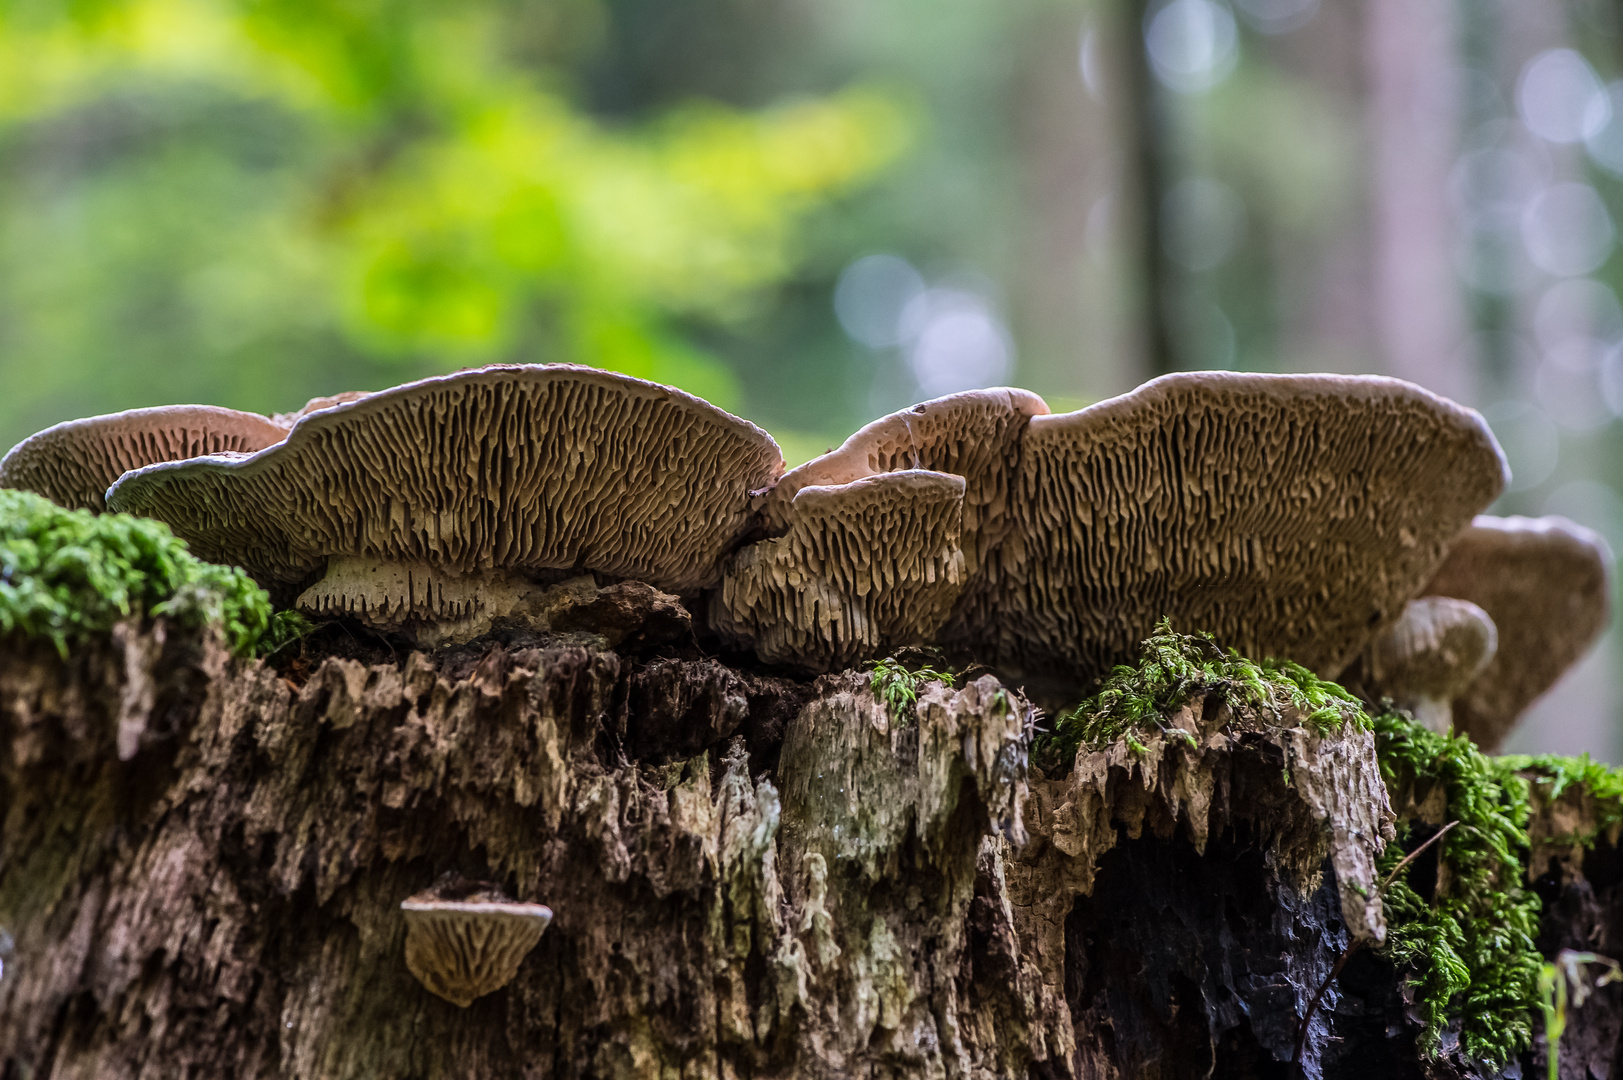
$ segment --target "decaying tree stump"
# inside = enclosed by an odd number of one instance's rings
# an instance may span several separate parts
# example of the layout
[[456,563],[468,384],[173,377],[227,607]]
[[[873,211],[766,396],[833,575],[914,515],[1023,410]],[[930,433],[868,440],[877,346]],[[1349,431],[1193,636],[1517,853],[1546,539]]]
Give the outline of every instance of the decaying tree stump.
[[[0,660],[0,1077],[1287,1077],[1302,1014],[1352,936],[1380,934],[1381,909],[1348,883],[1368,879],[1390,814],[1369,733],[1322,734],[1286,715],[1267,724],[1215,696],[1191,701],[1168,725],[1178,733],[1081,757],[1067,778],[1044,779],[1027,768],[1032,707],[993,677],[925,689],[912,711],[892,712],[858,672],[799,681],[699,658],[641,657],[512,636],[434,655],[369,653],[333,634],[276,663],[233,659],[212,637],[133,625],[63,661],[48,645],[5,644]],[[400,902],[450,870],[551,907],[556,918],[510,984],[463,1009],[430,993],[406,970]],[[1366,950],[1329,993],[1309,1024],[1301,1064],[1304,1076],[1488,1076],[1453,1050],[1424,1063],[1415,1048],[1419,1025],[1397,972]],[[1549,851],[1542,869],[1550,944],[1604,945],[1623,938],[1623,862],[1604,841],[1587,855]],[[1610,990],[1574,1014],[1574,1068],[1610,1069],[1623,1010]]]

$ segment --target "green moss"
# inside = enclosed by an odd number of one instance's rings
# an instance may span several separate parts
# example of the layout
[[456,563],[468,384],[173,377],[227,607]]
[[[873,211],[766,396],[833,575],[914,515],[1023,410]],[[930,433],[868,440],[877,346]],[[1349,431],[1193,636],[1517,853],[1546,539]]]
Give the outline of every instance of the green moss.
[[[1421,1048],[1435,1054],[1443,1030],[1452,1019],[1460,1019],[1463,1049],[1474,1058],[1501,1063],[1532,1042],[1532,1018],[1540,1008],[1538,980],[1542,959],[1534,944],[1541,904],[1536,895],[1522,888],[1528,851],[1528,788],[1510,761],[1485,757],[1466,736],[1444,737],[1427,730],[1400,713],[1388,712],[1373,720],[1383,777],[1392,793],[1441,782],[1447,798],[1447,817],[1460,823],[1440,842],[1439,894],[1428,904],[1402,877],[1392,883],[1383,897],[1389,930],[1384,952],[1395,964],[1413,969],[1419,982],[1419,1005],[1425,1024]],[[1403,846],[1391,844],[1381,859],[1383,876],[1403,858]],[[1402,820],[1399,830],[1408,834],[1413,824]]]
[[1299,712],[1309,724],[1322,731],[1336,730],[1346,723],[1367,723],[1358,700],[1338,685],[1321,680],[1301,665],[1286,661],[1255,662],[1220,648],[1209,634],[1182,634],[1175,632],[1165,618],[1143,644],[1137,666],[1117,665],[1096,693],[1070,712],[1059,715],[1053,730],[1039,735],[1033,747],[1033,760],[1047,772],[1067,768],[1081,746],[1101,747],[1124,738],[1136,745],[1135,732],[1154,730],[1174,738],[1188,734],[1166,725],[1164,717],[1186,701],[1201,694],[1219,692],[1236,704],[1244,703],[1276,718],[1289,708]]
[[920,690],[928,683],[938,680],[950,688],[955,684],[956,675],[927,666],[909,667],[892,656],[868,663],[870,686],[874,693],[884,704],[892,717],[905,724],[915,718],[914,710]]
[[[1372,720],[1359,701],[1341,687],[1289,662],[1255,662],[1218,647],[1209,635],[1179,635],[1164,620],[1144,644],[1138,665],[1116,667],[1095,693],[1036,740],[1032,760],[1051,773],[1068,768],[1079,748],[1123,741],[1137,754],[1146,750],[1138,735],[1151,731],[1178,738],[1182,730],[1167,727],[1166,717],[1195,696],[1214,692],[1276,720],[1289,708],[1323,732],[1354,724],[1374,731],[1384,780],[1393,794],[1417,784],[1442,783],[1449,817],[1459,822],[1439,844],[1442,889],[1430,904],[1400,875],[1383,894],[1389,932],[1383,954],[1416,979],[1423,1022],[1422,1049],[1435,1055],[1444,1029],[1458,1019],[1465,1051],[1477,1059],[1502,1062],[1531,1043],[1532,1018],[1541,1009],[1537,981],[1542,959],[1533,944],[1540,907],[1537,896],[1521,888],[1527,855],[1528,784],[1517,775],[1519,761],[1487,759],[1468,739],[1437,736],[1401,714],[1388,712]],[[1544,764],[1561,783],[1582,782],[1615,795],[1618,815],[1623,819],[1623,777],[1603,768],[1565,759]],[[1404,859],[1404,845],[1389,844],[1381,861],[1382,880]],[[1402,821],[1405,838],[1414,824]]]
[[1623,771],[1591,760],[1587,753],[1578,757],[1513,755],[1500,758],[1505,767],[1523,775],[1540,787],[1545,802],[1553,802],[1572,786],[1585,788],[1591,800],[1592,817],[1583,831],[1571,836],[1550,838],[1550,842],[1560,844],[1580,844],[1591,848],[1596,839],[1623,821]]
[[273,616],[269,597],[241,570],[201,562],[161,523],[121,514],[94,515],[84,510],[69,511],[26,491],[0,490],[0,634],[51,641],[65,656],[70,645],[108,629],[131,615],[162,616],[184,626],[219,625],[235,651],[246,654],[265,637]]

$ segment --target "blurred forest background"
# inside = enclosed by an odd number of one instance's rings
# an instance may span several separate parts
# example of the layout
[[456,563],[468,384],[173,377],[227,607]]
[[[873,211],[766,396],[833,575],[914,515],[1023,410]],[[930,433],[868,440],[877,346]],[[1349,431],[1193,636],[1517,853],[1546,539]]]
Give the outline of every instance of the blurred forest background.
[[[0,448],[61,419],[144,405],[198,401],[272,413],[313,397],[496,360],[584,362],[680,385],[768,427],[795,463],[823,450],[878,414],[939,393],[1010,382],[1043,392],[1057,412],[1122,391],[1161,371],[1199,367],[1393,373],[1483,409],[1508,450],[1517,478],[1496,513],[1565,513],[1623,546],[1623,260],[1615,256],[1623,204],[1623,7],[1607,0],[333,0],[5,0],[0,3]],[[1617,633],[1525,725],[1514,746],[1623,759]]]

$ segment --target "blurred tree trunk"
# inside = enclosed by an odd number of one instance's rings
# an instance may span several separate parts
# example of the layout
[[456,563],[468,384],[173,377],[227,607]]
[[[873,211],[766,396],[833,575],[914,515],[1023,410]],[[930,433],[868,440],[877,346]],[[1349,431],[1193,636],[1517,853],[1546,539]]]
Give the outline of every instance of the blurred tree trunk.
[[1458,11],[1464,10],[1453,0],[1372,0],[1366,5],[1370,135],[1375,325],[1387,372],[1462,402],[1477,402],[1479,393],[1469,359],[1465,299],[1456,264],[1460,241],[1449,202],[1450,176],[1459,149],[1461,127]]
[[[214,641],[133,629],[62,661],[48,649],[10,645],[0,653],[0,1077],[1099,1077],[1286,1076],[1304,1006],[1369,911],[1345,911],[1337,874],[1355,865],[1383,800],[1368,735],[1321,737],[1296,724],[1268,733],[1218,699],[1194,701],[1171,722],[1201,734],[1196,747],[1156,737],[1141,751],[1085,755],[1063,780],[1027,776],[1028,704],[987,675],[957,690],[932,683],[909,715],[892,715],[857,673],[798,682],[699,659],[642,659],[601,651],[494,643],[438,656],[307,656],[275,666],[231,660]],[[405,968],[400,901],[450,870],[497,883],[513,898],[548,903],[557,917],[512,983],[462,1009],[427,992]],[[1305,1076],[1478,1076],[1456,1060],[1419,1063],[1400,979],[1368,953],[1309,1026]]]
[[1151,69],[1143,35],[1150,12],[1159,5],[1152,0],[1131,0],[1123,6],[1120,32],[1123,80],[1132,115],[1124,148],[1129,160],[1129,188],[1135,193],[1129,207],[1138,225],[1137,251],[1142,277],[1143,299],[1143,355],[1149,378],[1179,369],[1169,315],[1175,272],[1167,257],[1163,236],[1162,206],[1171,178],[1170,139],[1168,105]]

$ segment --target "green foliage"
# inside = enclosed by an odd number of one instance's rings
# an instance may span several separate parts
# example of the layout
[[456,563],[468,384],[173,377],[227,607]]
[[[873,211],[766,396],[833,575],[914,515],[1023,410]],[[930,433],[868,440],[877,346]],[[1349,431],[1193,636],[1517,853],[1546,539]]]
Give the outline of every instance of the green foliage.
[[899,722],[907,723],[916,718],[915,707],[920,690],[930,682],[940,682],[949,688],[955,685],[956,675],[926,666],[910,668],[892,656],[868,663],[870,686],[875,695],[883,702],[891,716]]
[[[1462,1022],[1461,1043],[1472,1057],[1501,1063],[1531,1043],[1531,1019],[1539,1007],[1538,978],[1542,959],[1534,944],[1540,907],[1538,897],[1521,887],[1528,853],[1528,789],[1510,760],[1486,758],[1466,736],[1445,737],[1429,731],[1401,714],[1389,712],[1373,720],[1383,777],[1393,793],[1432,783],[1443,784],[1449,816],[1459,822],[1440,843],[1441,889],[1429,904],[1400,876],[1387,891],[1384,903],[1389,928],[1384,953],[1400,967],[1413,967],[1420,981],[1419,1005],[1425,1024],[1421,1048],[1435,1054],[1444,1027],[1456,1016]],[[1391,844],[1379,862],[1384,876],[1404,857],[1401,845]]]
[[1180,729],[1167,727],[1164,715],[1198,694],[1221,692],[1237,704],[1247,704],[1279,718],[1286,710],[1295,710],[1309,724],[1321,731],[1334,731],[1346,723],[1365,723],[1359,701],[1338,685],[1320,679],[1302,666],[1289,661],[1270,660],[1258,663],[1221,649],[1209,634],[1181,634],[1174,631],[1168,619],[1161,620],[1151,637],[1143,642],[1138,666],[1118,665],[1104,681],[1097,693],[1058,718],[1054,731],[1038,736],[1032,758],[1045,770],[1067,767],[1081,746],[1101,747],[1124,737],[1139,747],[1133,732],[1154,730],[1171,737],[1189,737]]
[[[1623,965],[1612,959],[1592,953],[1564,949],[1559,952],[1555,961],[1541,965],[1538,983],[1545,1024],[1547,1055],[1547,1080],[1560,1080],[1559,1058],[1560,1042],[1566,1026],[1569,996],[1574,1007],[1582,1007],[1589,994],[1595,990],[1623,979]],[[1599,976],[1593,978],[1583,969],[1592,965],[1604,968]]]
[[301,0],[126,0],[113,4],[38,4],[0,19],[0,317],[8,327],[0,358],[7,386],[0,422],[14,437],[68,414],[199,399],[265,411],[295,407],[312,394],[385,385],[408,376],[491,360],[578,361],[677,384],[734,408],[741,390],[732,369],[697,343],[749,317],[802,260],[800,221],[897,158],[916,123],[894,95],[862,86],[750,110],[687,102],[633,122],[607,122],[580,107],[568,64],[602,12],[589,0],[530,6],[483,0],[446,5],[384,0],[358,7]]
[[266,633],[272,619],[269,597],[240,570],[201,562],[163,524],[123,514],[94,515],[84,510],[68,511],[32,493],[0,489],[0,634],[49,639],[64,656],[69,645],[133,615],[163,616],[183,626],[220,625],[236,652],[247,653]]

